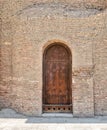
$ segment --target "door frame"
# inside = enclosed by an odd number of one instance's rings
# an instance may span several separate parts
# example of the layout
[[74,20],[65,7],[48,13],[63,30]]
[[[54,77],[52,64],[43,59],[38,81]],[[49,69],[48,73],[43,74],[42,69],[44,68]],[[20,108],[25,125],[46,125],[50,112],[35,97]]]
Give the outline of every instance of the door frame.
[[[45,73],[44,71],[45,67],[45,63],[44,65],[45,61],[45,57],[47,50],[51,47],[55,45],[59,45],[65,48],[67,51],[69,55],[69,57],[70,63],[69,68],[70,66],[69,71],[70,69],[69,74],[69,84],[71,96],[70,97],[70,104],[73,104],[72,100],[72,55],[71,51],[68,46],[63,43],[58,41],[59,42],[54,42],[45,47],[44,51],[43,52],[42,66],[42,84],[43,82],[42,89],[42,113],[45,111],[43,111],[44,97],[44,87],[46,86],[45,83],[46,85],[45,79],[45,75],[44,77]],[[73,112],[73,105],[72,106],[72,114]]]

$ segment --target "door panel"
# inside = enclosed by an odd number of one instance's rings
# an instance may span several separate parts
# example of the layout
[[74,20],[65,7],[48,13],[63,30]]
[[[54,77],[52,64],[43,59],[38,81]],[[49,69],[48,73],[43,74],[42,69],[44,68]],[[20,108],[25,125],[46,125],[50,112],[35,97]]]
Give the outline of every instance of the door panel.
[[[65,47],[58,45],[54,45],[47,49],[47,50],[44,56],[44,88],[43,101],[44,101],[43,105],[44,111],[49,112],[63,112],[62,109],[64,110],[66,107],[66,112],[70,112],[71,110],[71,97],[70,74],[70,68],[71,64],[70,56]],[[49,111],[48,109],[50,105],[50,107]]]

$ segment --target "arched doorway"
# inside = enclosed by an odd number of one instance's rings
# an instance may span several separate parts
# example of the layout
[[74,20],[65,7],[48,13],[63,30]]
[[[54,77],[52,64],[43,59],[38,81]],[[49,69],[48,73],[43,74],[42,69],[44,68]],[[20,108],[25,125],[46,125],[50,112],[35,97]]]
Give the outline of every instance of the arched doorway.
[[69,48],[65,45],[58,43],[54,43],[46,48],[44,52],[43,59],[43,112],[72,112],[72,93],[71,89],[72,77],[72,65],[71,54]]

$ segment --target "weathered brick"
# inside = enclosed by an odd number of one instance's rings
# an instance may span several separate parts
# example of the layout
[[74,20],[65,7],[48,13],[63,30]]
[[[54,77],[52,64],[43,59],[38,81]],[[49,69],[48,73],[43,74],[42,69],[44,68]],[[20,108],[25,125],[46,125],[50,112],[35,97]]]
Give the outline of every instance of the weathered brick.
[[53,0],[26,0],[1,0],[1,16],[0,26],[1,28],[0,33],[1,37],[0,46],[0,107],[8,107],[26,115],[41,116],[42,112],[42,107],[43,73],[42,67],[43,61],[43,53],[46,47],[50,44],[55,42],[59,42],[67,45],[72,53],[72,89],[73,111],[73,115],[79,117],[90,117],[96,115],[107,115],[107,23],[107,10],[106,8],[107,4],[107,0],[76,0],[78,1],[70,0],[55,1]]

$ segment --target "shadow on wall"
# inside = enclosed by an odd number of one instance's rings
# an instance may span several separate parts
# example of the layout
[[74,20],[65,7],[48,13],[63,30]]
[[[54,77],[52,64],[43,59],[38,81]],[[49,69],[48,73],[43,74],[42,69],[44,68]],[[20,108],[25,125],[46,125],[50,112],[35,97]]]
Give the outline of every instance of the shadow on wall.
[[46,117],[47,116],[43,117],[35,117],[25,116],[18,113],[11,109],[2,109],[0,112],[0,116],[1,120],[3,118],[9,118],[7,119],[11,118],[9,119],[13,118],[12,119],[14,118],[15,120],[19,119],[23,121],[22,122],[24,121],[26,123],[107,123],[107,117],[103,117],[87,118],[81,118],[65,117],[64,116],[58,117],[60,116],[54,117],[52,116],[48,117],[50,116]]

